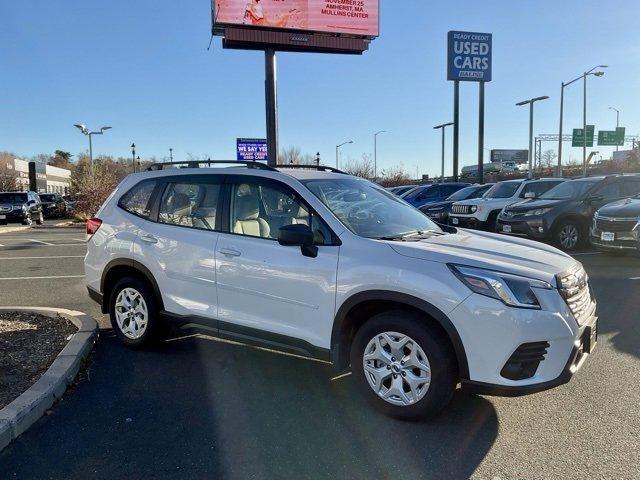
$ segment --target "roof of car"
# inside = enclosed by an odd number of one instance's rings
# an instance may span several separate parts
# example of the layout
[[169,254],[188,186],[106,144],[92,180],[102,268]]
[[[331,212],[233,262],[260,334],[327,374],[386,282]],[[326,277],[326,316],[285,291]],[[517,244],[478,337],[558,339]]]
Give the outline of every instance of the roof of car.
[[180,175],[210,174],[215,175],[253,175],[273,178],[279,175],[286,175],[301,180],[323,179],[336,178],[344,178],[348,174],[328,171],[312,168],[278,167],[277,169],[253,168],[242,165],[236,166],[232,165],[230,166],[225,166],[174,168],[167,168],[150,170],[138,173],[139,176],[158,177]]

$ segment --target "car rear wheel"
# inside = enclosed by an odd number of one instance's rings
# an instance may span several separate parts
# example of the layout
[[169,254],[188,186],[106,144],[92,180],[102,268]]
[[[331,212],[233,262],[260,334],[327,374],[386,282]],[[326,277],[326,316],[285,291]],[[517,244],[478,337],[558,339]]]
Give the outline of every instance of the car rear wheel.
[[44,219],[43,214],[44,213],[40,212],[37,217],[36,222],[38,225],[42,225],[44,223]]
[[146,282],[134,277],[125,277],[116,284],[111,292],[109,309],[112,326],[118,337],[125,345],[134,348],[146,346],[161,338],[166,331],[158,315],[159,311],[157,300],[153,291]]
[[557,246],[566,251],[571,251],[576,249],[581,246],[584,240],[584,235],[581,227],[576,221],[565,221],[556,228],[555,235],[555,239]]
[[449,403],[458,381],[456,362],[447,340],[439,330],[431,326],[418,314],[402,311],[391,311],[376,315],[364,324],[357,332],[351,350],[351,365],[355,380],[361,393],[380,411],[393,417],[412,420],[432,417],[438,413]]

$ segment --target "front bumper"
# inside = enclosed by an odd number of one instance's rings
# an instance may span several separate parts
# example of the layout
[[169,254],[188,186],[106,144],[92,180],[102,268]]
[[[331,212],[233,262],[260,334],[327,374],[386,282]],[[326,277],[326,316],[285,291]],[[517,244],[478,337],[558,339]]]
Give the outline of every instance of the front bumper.
[[21,209],[15,209],[8,212],[4,211],[0,212],[0,223],[20,222],[24,220],[28,217],[28,212]]
[[449,214],[449,224],[456,227],[476,229],[483,229],[486,223],[474,217],[469,217],[453,215]]
[[548,239],[550,236],[550,229],[542,216],[533,217],[505,218],[502,214],[498,217],[497,224],[497,230],[499,233],[516,234],[523,235],[540,240],[543,239]]
[[613,240],[609,241],[603,240],[602,232],[601,230],[592,228],[590,232],[590,240],[592,245],[599,250],[608,251],[640,251],[640,238],[636,237],[633,232],[613,232],[614,236]]
[[[541,310],[511,308],[494,299],[473,294],[449,314],[458,331],[465,349],[469,367],[469,378],[462,379],[462,386],[467,391],[489,395],[518,396],[539,392],[567,383],[580,368],[593,349],[597,340],[597,318],[595,314],[595,301],[589,317],[579,325],[557,290],[541,290],[536,292],[542,306]],[[501,372],[519,346],[533,342],[547,342],[549,347],[532,376],[519,380],[513,380],[503,377]]]

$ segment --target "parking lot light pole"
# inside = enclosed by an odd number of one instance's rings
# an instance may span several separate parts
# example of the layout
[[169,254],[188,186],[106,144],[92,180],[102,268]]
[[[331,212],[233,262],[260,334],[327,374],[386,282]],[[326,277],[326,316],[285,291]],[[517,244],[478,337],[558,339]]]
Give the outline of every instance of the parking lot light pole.
[[599,77],[604,75],[604,71],[593,71],[599,68],[607,68],[607,65],[600,65],[584,73],[583,78],[583,176],[586,177],[587,175],[587,152],[586,154],[587,146],[587,79],[589,75],[593,75]]
[[173,148],[169,148],[170,154],[170,162],[173,162]]
[[446,127],[454,125],[454,122],[450,122],[432,127],[437,130],[440,129],[441,131],[441,183],[444,183],[445,163],[445,133]]
[[133,173],[136,173],[136,167],[135,163],[136,153],[135,147],[136,149],[135,143],[132,143],[131,147],[132,149],[132,157]]
[[377,137],[378,135],[384,133],[388,133],[384,130],[383,130],[376,132],[374,135],[374,179],[377,179]]
[[83,124],[74,124],[74,126],[80,130],[82,134],[89,137],[89,144],[90,166],[90,170],[93,177],[94,170],[92,149],[92,135],[103,135],[105,131],[110,129],[113,127],[107,126],[101,127],[100,131],[91,131]]
[[[620,110],[617,109],[613,107],[609,107],[609,109],[615,111],[616,113],[616,132],[619,127],[619,124]],[[619,147],[617,144],[616,146],[616,151],[620,150],[619,149]]]
[[545,100],[549,98],[548,96],[542,96],[520,102],[515,105],[520,106],[529,105],[530,109],[529,116],[529,140],[528,163],[528,178],[531,179],[532,177],[532,163],[533,157],[532,153],[534,137],[533,136],[534,112],[534,102]]
[[340,147],[341,147],[348,144],[352,144],[355,143],[351,140],[342,143],[336,146],[336,167],[338,170],[339,166],[339,151]]

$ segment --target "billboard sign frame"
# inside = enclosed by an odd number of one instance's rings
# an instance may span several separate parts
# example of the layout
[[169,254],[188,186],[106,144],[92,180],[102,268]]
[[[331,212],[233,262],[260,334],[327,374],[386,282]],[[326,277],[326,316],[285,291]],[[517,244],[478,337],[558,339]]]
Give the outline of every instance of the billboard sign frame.
[[453,81],[488,82],[492,80],[493,35],[490,33],[455,31],[448,31],[447,80]]

